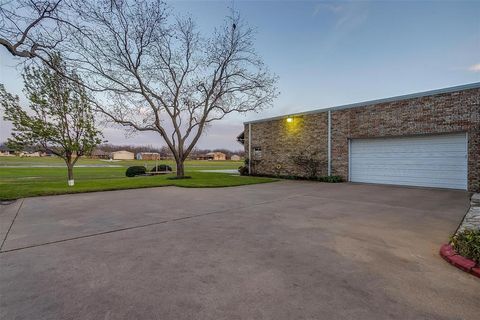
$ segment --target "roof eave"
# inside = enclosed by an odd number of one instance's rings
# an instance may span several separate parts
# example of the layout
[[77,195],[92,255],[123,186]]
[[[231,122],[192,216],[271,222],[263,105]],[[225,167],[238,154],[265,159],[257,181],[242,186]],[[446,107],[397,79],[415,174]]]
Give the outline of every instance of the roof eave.
[[480,88],[480,82],[476,82],[468,84],[427,91],[404,95],[396,96],[387,98],[372,100],[356,103],[342,105],[338,106],[316,109],[308,111],[282,115],[273,117],[244,122],[244,124],[257,123],[282,119],[288,116],[300,116],[338,110],[349,109],[368,106],[383,103],[392,102],[411,99],[424,97],[441,94],[450,93],[454,92]]

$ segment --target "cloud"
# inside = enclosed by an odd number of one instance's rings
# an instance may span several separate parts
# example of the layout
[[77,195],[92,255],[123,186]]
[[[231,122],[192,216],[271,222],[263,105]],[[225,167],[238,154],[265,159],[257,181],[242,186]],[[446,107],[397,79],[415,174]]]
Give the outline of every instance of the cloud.
[[318,4],[314,7],[313,14],[311,15],[315,16],[319,14],[319,13],[323,11],[327,11],[335,13],[337,13],[341,12],[344,8],[343,6],[339,5],[330,4],[326,3],[320,3],[322,4]]
[[367,18],[368,12],[365,4],[361,3],[345,3],[341,5],[337,4],[329,3],[321,3],[314,6],[312,15],[316,16],[323,12],[332,13],[335,17],[335,22],[334,26],[336,30],[343,29],[351,30],[361,25]]
[[333,49],[341,42],[353,32],[358,29],[361,28],[368,19],[369,13],[369,4],[365,2],[342,2],[341,5],[330,3],[321,3],[314,6],[313,12],[313,16],[320,16],[321,14],[328,15],[328,19],[325,20],[329,23],[329,29],[323,38],[323,47],[325,51],[329,51]]
[[480,63],[476,63],[478,64],[475,64],[469,67],[468,70],[472,72],[480,72]]

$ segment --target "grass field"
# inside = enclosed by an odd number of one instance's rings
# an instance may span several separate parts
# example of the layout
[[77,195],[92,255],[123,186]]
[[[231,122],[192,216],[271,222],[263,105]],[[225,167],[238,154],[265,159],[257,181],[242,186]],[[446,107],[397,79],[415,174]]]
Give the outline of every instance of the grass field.
[[[158,176],[145,176],[130,178],[125,177],[126,168],[133,165],[146,165],[149,170],[155,165],[155,161],[130,160],[120,161],[107,161],[91,159],[80,159],[74,169],[75,187],[68,187],[66,181],[67,173],[62,160],[54,157],[33,157],[29,158],[11,157],[0,157],[0,200],[9,200],[26,197],[36,196],[111,190],[164,186],[195,187],[225,187],[270,182],[276,180],[267,178],[253,177],[243,177],[227,173],[213,172],[202,172],[202,170],[229,170],[236,169],[242,165],[243,161],[206,161],[194,160],[186,162],[186,174],[192,177],[191,179],[175,180],[169,180],[174,174]],[[157,164],[168,164],[175,168],[174,162],[161,160]]]

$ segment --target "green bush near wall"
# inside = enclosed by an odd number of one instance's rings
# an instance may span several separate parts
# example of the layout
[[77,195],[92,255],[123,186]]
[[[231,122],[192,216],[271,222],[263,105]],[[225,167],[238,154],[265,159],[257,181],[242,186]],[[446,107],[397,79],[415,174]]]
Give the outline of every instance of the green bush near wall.
[[476,263],[480,263],[480,229],[467,229],[458,233],[451,238],[451,243],[455,251],[459,254],[464,257],[472,260],[476,262]]
[[343,178],[340,176],[327,176],[311,177],[307,177],[288,175],[274,175],[256,174],[252,174],[252,176],[266,177],[283,179],[294,180],[298,180],[315,181],[329,183],[337,183],[344,182]]

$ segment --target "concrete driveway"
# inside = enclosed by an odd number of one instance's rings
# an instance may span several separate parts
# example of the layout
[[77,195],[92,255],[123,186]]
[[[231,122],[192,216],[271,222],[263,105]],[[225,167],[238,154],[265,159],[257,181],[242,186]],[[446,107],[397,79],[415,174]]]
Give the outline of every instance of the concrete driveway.
[[327,319],[477,319],[480,312],[480,280],[445,263],[438,255],[439,248],[456,228],[468,207],[468,194],[460,191],[437,190],[352,184],[330,184],[287,181],[260,185],[215,189],[190,189],[170,187],[33,198],[1,207],[2,238],[9,232],[0,254],[0,296],[1,319]]

